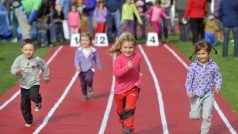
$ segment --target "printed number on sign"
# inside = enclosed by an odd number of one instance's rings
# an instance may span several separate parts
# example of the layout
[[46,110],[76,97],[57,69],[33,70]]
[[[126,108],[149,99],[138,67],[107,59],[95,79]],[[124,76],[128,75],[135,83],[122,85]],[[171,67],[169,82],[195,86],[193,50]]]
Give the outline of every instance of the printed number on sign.
[[97,37],[96,40],[97,40],[99,44],[105,44],[106,42],[105,41],[105,37],[103,36],[99,36],[101,37]]
[[76,36],[74,39],[75,39],[75,43],[78,44],[79,44],[79,37]]
[[152,43],[155,43],[155,36],[152,36],[149,41]]

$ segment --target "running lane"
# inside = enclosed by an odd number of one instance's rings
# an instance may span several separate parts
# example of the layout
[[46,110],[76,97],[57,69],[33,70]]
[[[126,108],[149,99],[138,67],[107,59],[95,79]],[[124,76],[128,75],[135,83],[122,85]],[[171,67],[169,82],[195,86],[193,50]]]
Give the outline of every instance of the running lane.
[[[187,72],[187,69],[173,56],[171,52],[170,53],[163,45],[158,47],[143,47],[148,55],[152,64],[154,68],[158,79],[161,86],[161,90],[163,94],[165,110],[166,115],[168,123],[168,128],[170,133],[174,134],[181,133],[183,134],[200,133],[201,120],[193,120],[193,121],[188,118],[188,114],[190,109],[189,99],[187,98],[184,85]],[[219,104],[224,112],[225,116],[227,116],[228,120],[232,125],[232,127],[236,130],[238,129],[237,124],[238,116],[232,112],[230,107],[224,102],[226,102],[220,95],[216,95],[216,99]],[[229,134],[230,132],[214,108],[212,113],[214,117],[210,132],[214,134]],[[187,58],[186,58],[171,45],[170,44],[170,48],[176,52],[179,56],[181,56],[185,63],[188,64],[190,63]]]
[[[33,109],[34,109],[34,103],[32,103],[32,108],[33,118],[34,116],[33,123],[33,127],[29,128],[24,127],[25,123],[21,114],[20,107],[20,96],[19,96],[10,103],[3,109],[0,112],[0,127],[1,133],[12,134],[19,133],[17,134],[26,133],[32,133],[36,128],[42,122],[44,118],[51,108],[61,95],[65,88],[68,84],[75,71],[74,72],[74,67],[72,66],[73,62],[74,53],[70,47],[69,46],[65,46],[58,54],[55,58],[50,64],[49,66],[50,70],[50,77],[51,81],[47,84],[43,84],[43,81],[41,81],[41,87],[40,91],[43,98],[42,108],[39,112],[35,112]],[[1,99],[4,98],[8,98],[6,97],[1,97]],[[8,93],[5,95],[9,96]],[[20,88],[16,86],[15,88]],[[50,54],[52,53],[51,51]]]
[[[144,58],[142,59],[141,68],[141,72],[143,73],[142,80],[142,86],[140,92],[139,99],[137,103],[137,106],[135,114],[135,132],[138,134],[159,134],[163,132],[161,121],[159,106],[157,95],[155,88],[155,85],[147,65]],[[105,134],[119,134],[121,131],[121,126],[119,122],[117,121],[118,117],[117,115],[115,102],[113,100],[113,105],[110,114],[106,129]],[[140,53],[139,49],[137,47],[137,51]]]

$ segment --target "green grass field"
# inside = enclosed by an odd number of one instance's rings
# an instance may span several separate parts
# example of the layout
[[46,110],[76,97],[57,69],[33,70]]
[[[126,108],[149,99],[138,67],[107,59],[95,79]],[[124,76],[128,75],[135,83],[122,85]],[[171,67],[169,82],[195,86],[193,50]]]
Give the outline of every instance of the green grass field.
[[[11,66],[17,56],[21,54],[21,49],[19,43],[5,42],[0,42],[0,77],[0,96],[8,89],[16,83],[17,81],[16,77],[11,74],[10,71]],[[37,53],[36,54],[41,57],[48,53],[48,50],[49,52],[50,48],[39,48],[41,49],[37,49]]]
[[[211,55],[211,56],[215,61],[218,65],[222,74],[223,80],[222,90],[222,94],[224,97],[230,104],[235,111],[238,112],[238,89],[237,91],[238,84],[238,80],[237,82],[238,76],[238,58],[233,57],[233,47],[234,46],[230,45],[229,50],[229,56],[225,58],[221,57],[222,45],[220,44],[219,43],[216,47],[217,51],[218,49],[218,53],[216,56],[213,51]],[[16,77],[10,74],[10,68],[14,60],[21,52],[20,46],[18,43],[14,43],[0,42],[0,51],[1,49],[0,58],[0,96],[7,90],[16,83],[17,80]],[[176,48],[177,48],[182,52],[183,52],[186,57],[189,57],[193,52],[193,47],[191,43],[192,42],[183,42],[178,39],[178,36],[171,36],[169,40],[174,44]],[[41,48],[37,50],[37,55],[41,56],[42,57],[51,49],[49,48]]]
[[[222,55],[222,44],[220,43],[214,48],[216,48],[218,52],[217,56],[216,53],[215,55],[213,50],[211,53],[211,57],[218,65],[220,69],[222,75],[223,81],[223,83],[221,91],[222,95],[229,103],[236,112],[238,112],[238,91],[237,89],[238,85],[237,81],[238,77],[238,57],[235,58],[233,55],[234,51],[233,52],[234,48],[230,43],[229,48],[229,56],[224,58],[220,55]],[[191,56],[191,55],[193,52],[193,46],[191,42],[184,42],[179,40],[177,36],[172,36],[171,35],[170,40],[175,46],[177,48],[187,57]],[[194,55],[193,59],[195,57]]]

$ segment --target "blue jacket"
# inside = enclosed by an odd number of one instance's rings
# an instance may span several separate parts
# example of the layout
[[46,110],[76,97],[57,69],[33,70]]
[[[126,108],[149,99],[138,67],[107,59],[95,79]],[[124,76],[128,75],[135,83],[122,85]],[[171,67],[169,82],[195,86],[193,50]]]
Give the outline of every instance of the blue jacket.
[[228,0],[222,0],[220,4],[219,13],[220,18],[221,16],[222,22],[224,27],[238,27],[238,0],[229,0],[229,2],[226,1]]
[[105,3],[108,11],[110,12],[114,12],[118,10],[119,8],[120,10],[124,2],[124,0],[105,0]]
[[96,0],[85,0],[83,1],[86,6],[86,10],[89,16],[93,16],[94,11],[96,7]]

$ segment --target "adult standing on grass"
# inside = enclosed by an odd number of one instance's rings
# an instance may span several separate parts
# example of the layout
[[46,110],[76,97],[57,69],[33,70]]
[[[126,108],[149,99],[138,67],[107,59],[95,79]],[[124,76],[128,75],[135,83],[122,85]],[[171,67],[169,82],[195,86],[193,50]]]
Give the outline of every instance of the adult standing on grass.
[[183,22],[187,22],[185,21],[189,18],[190,27],[192,32],[192,43],[194,44],[200,40],[204,38],[204,19],[207,13],[207,1],[205,0],[188,0],[188,1],[185,12],[183,18]]
[[238,57],[238,0],[229,0],[229,2],[225,1],[227,0],[222,0],[220,4],[219,13],[220,17],[222,18],[223,30],[224,41],[223,42],[223,49],[222,56],[224,57],[228,56],[228,46],[230,30],[232,31],[234,39],[234,56],[237,57]]
[[17,57],[14,62],[11,68],[11,73],[19,78],[20,82],[21,92],[21,111],[25,121],[26,122],[25,127],[29,127],[32,125],[33,121],[33,116],[31,112],[31,101],[35,102],[35,111],[39,111],[41,107],[42,99],[40,92],[39,94],[40,84],[40,70],[42,70],[43,76],[45,83],[49,83],[49,69],[45,61],[39,57],[35,55],[36,49],[36,43],[37,42],[32,39],[28,38],[23,41],[22,48],[22,52],[23,54]]
[[195,44],[195,49],[193,54],[190,58],[194,55],[196,55],[196,60],[190,64],[189,70],[187,74],[186,82],[185,87],[186,87],[187,95],[190,100],[191,106],[191,110],[189,114],[189,118],[194,120],[198,120],[200,117],[201,111],[202,109],[202,119],[203,117],[201,128],[201,134],[207,134],[212,123],[212,111],[214,100],[214,92],[216,93],[220,93],[220,91],[222,83],[222,77],[217,64],[209,57],[212,49],[212,47],[210,43],[205,41],[200,41]]

